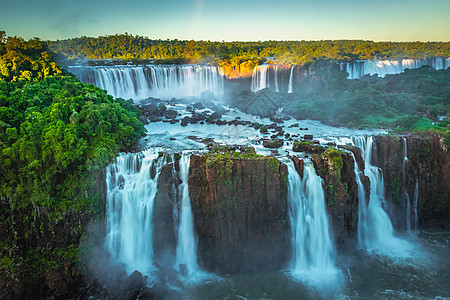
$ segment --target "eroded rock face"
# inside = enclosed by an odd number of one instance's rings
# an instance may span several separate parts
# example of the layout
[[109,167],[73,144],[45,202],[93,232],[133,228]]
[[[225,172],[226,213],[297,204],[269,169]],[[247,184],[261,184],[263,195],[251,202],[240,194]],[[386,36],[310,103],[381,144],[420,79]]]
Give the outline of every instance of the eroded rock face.
[[239,158],[231,158],[209,155],[192,155],[190,165],[189,188],[194,218],[195,228],[199,238],[198,245],[198,254],[199,264],[208,271],[219,273],[250,273],[271,270],[278,270],[284,267],[291,254],[289,216],[287,198],[287,167],[274,158],[269,157]]
[[[371,162],[382,169],[386,188],[386,195],[389,202],[389,212],[395,228],[405,229],[407,224],[406,203],[406,192],[409,196],[412,211],[410,213],[411,218],[410,224],[414,223],[414,202],[417,194],[417,210],[419,226],[428,226],[435,225],[445,228],[450,228],[450,155],[447,147],[441,137],[429,135],[413,135],[405,137],[407,145],[407,154],[408,160],[405,164],[405,170],[403,174],[404,146],[404,141],[402,137],[394,136],[374,136],[375,145]],[[402,178],[405,173],[405,180]],[[416,181],[417,183],[417,193],[416,192]]]
[[[337,246],[342,246],[350,244],[355,245],[358,227],[358,205],[360,200],[358,196],[358,187],[356,182],[354,168],[354,160],[351,153],[330,148],[319,155],[313,155],[312,158],[317,174],[322,178],[324,182],[325,198],[329,220]],[[366,198],[364,200],[368,204],[369,186],[370,188],[369,179],[365,176],[361,176],[361,180],[364,186]],[[360,151],[355,151],[354,154],[357,161],[361,160]],[[360,171],[364,171],[364,165],[359,163]]]

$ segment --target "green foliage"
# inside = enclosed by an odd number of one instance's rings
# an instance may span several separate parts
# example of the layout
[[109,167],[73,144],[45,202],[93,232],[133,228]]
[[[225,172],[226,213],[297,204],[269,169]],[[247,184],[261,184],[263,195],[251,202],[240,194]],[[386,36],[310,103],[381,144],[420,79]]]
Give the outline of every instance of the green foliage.
[[343,165],[343,161],[342,156],[343,152],[334,148],[329,148],[324,152],[322,154],[322,158],[327,159],[329,164],[330,172],[334,177],[336,181],[340,181],[341,176],[341,172]]
[[290,64],[299,64],[303,65],[312,63],[317,60],[348,61],[359,59],[396,59],[403,58],[446,57],[450,56],[450,42],[434,43],[412,42],[380,42],[353,40],[291,41],[225,42],[173,40],[153,40],[146,37],[134,36],[126,33],[96,37],[83,37],[59,41],[51,42],[50,46],[52,50],[70,59],[78,58],[99,59],[121,59],[126,60],[157,59],[181,59],[181,61],[220,62],[224,68],[250,70],[259,63],[261,58],[275,57],[273,63]]
[[118,151],[130,147],[144,132],[144,128],[138,120],[135,112],[127,110],[103,91],[91,85],[84,84],[72,77],[50,77],[30,84],[22,81],[16,83],[0,81],[0,171],[3,175],[0,179],[0,196],[9,199],[12,208],[23,208],[29,206],[48,206],[55,210],[63,210],[69,207],[80,207],[91,203],[95,195],[86,195],[95,182],[95,176],[117,155]]
[[22,38],[14,37],[3,38],[5,33],[3,31],[0,40],[0,80],[13,81],[18,81],[22,80],[29,81],[34,81],[42,79],[46,77],[60,75],[63,73],[62,71],[53,60],[52,55],[50,54],[46,43],[36,38],[28,41],[23,40]]
[[306,77],[299,82],[295,92],[292,96],[285,111],[301,119],[316,119],[332,125],[355,127],[394,127],[400,132],[405,130],[420,131],[434,129],[446,131],[446,122],[438,125],[430,119],[441,115],[450,115],[450,88],[450,69],[444,70],[435,70],[429,67],[424,67],[412,70],[406,70],[405,73],[378,78],[374,77],[369,80],[348,80],[334,65],[323,66],[320,62],[311,66],[315,72],[315,76]]

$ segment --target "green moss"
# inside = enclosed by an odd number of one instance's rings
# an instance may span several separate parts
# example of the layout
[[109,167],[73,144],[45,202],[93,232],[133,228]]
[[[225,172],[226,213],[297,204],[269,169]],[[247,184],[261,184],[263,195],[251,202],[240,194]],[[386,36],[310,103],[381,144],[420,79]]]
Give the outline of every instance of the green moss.
[[279,164],[280,164],[278,160],[279,159],[273,158],[275,157],[270,157],[268,163],[269,161],[269,165],[270,169],[274,172],[277,172],[279,168]]
[[327,159],[328,159],[330,168],[330,171],[333,175],[336,181],[340,181],[341,177],[341,172],[343,165],[343,161],[342,156],[343,152],[334,148],[329,148],[322,154],[322,158]]

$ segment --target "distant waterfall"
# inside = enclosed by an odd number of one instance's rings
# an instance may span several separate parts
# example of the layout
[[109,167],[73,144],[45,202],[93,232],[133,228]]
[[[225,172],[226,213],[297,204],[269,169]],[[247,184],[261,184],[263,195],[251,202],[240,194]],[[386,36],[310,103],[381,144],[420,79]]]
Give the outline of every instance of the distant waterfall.
[[275,69],[275,91],[278,92],[279,92],[278,81],[278,66],[276,66]]
[[345,71],[349,74],[348,79],[358,79],[367,74],[371,75],[378,74],[379,77],[384,77],[389,74],[397,74],[401,73],[406,69],[412,69],[419,68],[425,65],[430,66],[436,70],[450,68],[450,58],[441,58],[424,59],[414,59],[392,60],[361,60],[349,63],[340,63],[341,70]]
[[268,71],[270,67],[271,69],[271,65],[260,65],[256,67],[255,67],[253,71],[252,80],[251,90],[252,92],[256,92],[260,90],[265,88],[269,88],[269,73]]
[[308,281],[315,286],[319,287],[326,283],[326,276],[333,281],[337,273],[335,265],[335,251],[331,236],[325,205],[325,198],[321,179],[316,173],[312,164],[306,164],[304,170],[303,179],[301,179],[294,166],[293,161],[287,162],[288,170],[288,199],[290,207],[290,213],[292,236],[293,257],[291,261],[290,270],[293,277]]
[[114,97],[120,97],[126,99],[141,100],[150,97],[169,99],[175,97],[179,98],[192,96],[199,97],[203,91],[209,91],[218,96],[223,95],[223,77],[220,70],[216,66],[196,65],[145,65],[147,66],[80,67],[69,67],[69,70],[77,76],[83,82],[93,84],[105,90]]
[[[162,167],[164,163],[163,159],[157,159],[158,155],[147,152],[136,154],[129,153],[120,155],[113,164],[109,165],[106,170],[107,196],[106,211],[107,233],[105,246],[114,258],[125,264],[128,274],[138,269],[145,275],[149,275],[153,269],[152,224],[152,217],[154,201],[157,190],[157,181]],[[154,164],[157,173],[152,177],[151,171]]]
[[181,266],[184,265],[187,273],[182,275],[187,282],[190,283],[196,282],[207,277],[205,272],[201,271],[197,263],[197,255],[196,250],[197,246],[197,242],[194,236],[193,218],[190,200],[188,184],[190,160],[190,155],[184,152],[179,162],[179,176],[181,180],[181,183],[179,187],[179,195],[182,200],[181,204],[180,221],[178,232],[178,242],[176,252],[176,262],[175,269],[182,270]]
[[294,65],[291,66],[289,81],[288,89],[288,93],[292,93],[293,91],[293,75]]
[[369,250],[373,250],[390,255],[402,255],[409,247],[408,243],[394,236],[394,232],[393,227],[388,215],[383,208],[386,204],[384,199],[385,193],[384,184],[382,172],[378,167],[371,165],[373,140],[371,136],[368,137],[354,137],[353,141],[356,146],[361,149],[361,153],[365,164],[365,175],[370,179],[370,193],[368,206],[366,208],[364,190],[360,178],[360,172],[355,160],[355,174],[358,187],[359,203],[358,241],[360,246]]

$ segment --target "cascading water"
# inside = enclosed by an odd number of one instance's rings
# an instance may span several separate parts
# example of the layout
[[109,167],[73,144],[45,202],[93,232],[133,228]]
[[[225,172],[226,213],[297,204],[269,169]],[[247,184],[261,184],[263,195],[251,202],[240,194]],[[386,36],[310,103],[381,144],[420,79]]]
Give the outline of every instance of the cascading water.
[[414,200],[414,229],[417,230],[418,228],[418,195],[419,191],[418,184],[418,179],[416,179],[415,187]]
[[278,81],[278,66],[276,66],[275,69],[275,91],[278,92],[279,92]]
[[252,92],[256,92],[260,90],[265,88],[269,88],[269,72],[268,72],[271,65],[260,65],[256,67],[255,67],[253,71],[252,78],[251,90]]
[[182,272],[182,265],[186,266],[186,274],[181,274],[187,283],[194,283],[207,278],[208,274],[201,270],[197,264],[196,243],[197,242],[194,235],[193,218],[191,207],[188,184],[190,160],[190,155],[184,152],[179,162],[179,176],[181,180],[181,183],[179,187],[179,195],[182,200],[181,204],[180,221],[178,232],[178,242],[176,252],[176,261],[175,268],[181,272]]
[[408,163],[407,150],[407,144],[406,139],[407,138],[403,137],[403,154],[404,156],[402,164],[402,170],[403,186],[403,190],[405,201],[406,210],[405,213],[406,213],[405,220],[406,224],[406,228],[409,232],[411,229],[411,207],[410,198],[407,190],[406,183],[407,185],[406,176],[406,164]]
[[365,75],[369,74],[371,75],[378,74],[379,77],[384,77],[389,74],[397,74],[401,73],[406,69],[412,69],[419,68],[425,65],[427,65],[437,70],[449,68],[450,66],[450,58],[444,58],[436,57],[438,58],[422,59],[414,59],[392,60],[360,60],[349,63],[340,63],[341,70],[345,71],[349,74],[348,79],[358,79]]
[[291,66],[289,81],[288,89],[288,93],[293,93],[293,75],[294,65]]
[[294,166],[293,161],[287,162],[288,170],[288,199],[290,207],[290,214],[292,237],[293,256],[291,261],[290,270],[293,277],[309,283],[318,288],[328,288],[332,285],[336,285],[338,271],[335,265],[335,251],[330,232],[327,215],[325,207],[325,198],[321,179],[316,173],[312,164],[305,164],[303,178],[301,179]]
[[394,236],[394,232],[393,227],[388,215],[383,208],[386,204],[384,198],[385,194],[383,176],[381,171],[378,167],[371,165],[373,141],[372,137],[354,137],[353,142],[361,151],[362,156],[365,163],[365,170],[364,174],[370,179],[370,190],[369,203],[366,209],[364,191],[360,177],[360,173],[355,160],[355,175],[358,186],[359,204],[358,241],[360,246],[368,250],[373,250],[380,253],[392,256],[406,255],[410,249],[410,245],[405,241]]
[[70,67],[69,70],[75,74],[80,80],[86,83],[91,83],[105,90],[115,97],[119,97],[127,99],[141,100],[150,97],[169,99],[175,97],[190,97],[192,96],[199,97],[203,91],[209,91],[218,96],[223,95],[223,77],[220,70],[216,66],[196,65],[147,65],[144,66],[82,67]]
[[[125,264],[128,273],[138,270],[145,275],[149,275],[153,269],[152,224],[153,205],[157,189],[157,182],[161,169],[164,164],[164,159],[157,159],[158,155],[147,151],[137,154],[121,154],[114,163],[108,166],[106,170],[107,195],[106,216],[107,227],[106,246],[113,258]],[[151,171],[154,164],[157,171],[152,179]]]

